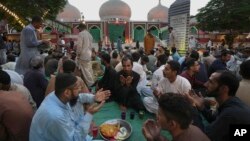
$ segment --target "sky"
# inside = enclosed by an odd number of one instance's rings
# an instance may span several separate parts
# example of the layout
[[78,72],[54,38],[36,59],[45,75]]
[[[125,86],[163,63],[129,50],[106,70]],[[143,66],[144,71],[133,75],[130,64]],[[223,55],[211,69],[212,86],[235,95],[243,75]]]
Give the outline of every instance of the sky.
[[[158,5],[159,1],[160,0],[121,0],[127,3],[130,7],[132,12],[131,11],[131,16],[130,20],[136,21],[140,21],[140,20],[144,21],[147,20],[147,13],[154,7]],[[104,3],[109,0],[68,0],[70,4],[78,8],[83,14],[85,18],[85,20],[100,20],[99,13],[99,9],[103,3]],[[205,6],[210,0],[191,0],[191,8],[190,13],[191,15],[195,15],[198,13],[198,9]],[[175,0],[161,0],[161,4],[169,8],[170,6]]]

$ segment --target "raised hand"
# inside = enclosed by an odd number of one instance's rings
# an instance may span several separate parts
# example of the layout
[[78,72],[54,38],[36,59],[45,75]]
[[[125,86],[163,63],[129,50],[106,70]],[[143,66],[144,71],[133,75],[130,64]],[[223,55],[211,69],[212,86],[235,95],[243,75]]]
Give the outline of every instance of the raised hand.
[[148,120],[144,122],[142,129],[142,132],[145,137],[147,141],[155,141],[159,139],[160,135],[161,128],[160,127],[157,123],[157,122],[151,119],[148,119]]
[[126,78],[122,75],[120,75],[120,81],[122,85],[125,85],[126,83]]
[[204,101],[205,103],[204,98],[201,94],[197,94],[192,90],[190,90],[188,94],[184,94],[189,100],[193,105],[194,106],[195,106],[201,110],[204,108]]
[[107,100],[110,96],[111,94],[110,90],[105,90],[104,92],[102,87],[101,89],[96,92],[95,97],[95,101],[100,102]]
[[132,84],[133,78],[132,76],[128,76],[126,79],[126,85],[129,86]]

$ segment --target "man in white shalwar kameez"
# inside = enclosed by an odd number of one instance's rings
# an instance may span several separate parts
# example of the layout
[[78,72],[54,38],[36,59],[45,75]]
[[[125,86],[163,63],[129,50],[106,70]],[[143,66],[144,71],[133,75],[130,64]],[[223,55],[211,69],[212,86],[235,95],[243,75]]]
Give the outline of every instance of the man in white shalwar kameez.
[[85,82],[89,87],[93,85],[94,84],[93,73],[91,62],[91,58],[92,50],[91,52],[93,45],[92,47],[93,38],[91,34],[87,31],[86,26],[87,25],[80,23],[82,24],[79,24],[78,28],[80,32],[78,36],[77,45],[77,64],[81,72],[83,79]]

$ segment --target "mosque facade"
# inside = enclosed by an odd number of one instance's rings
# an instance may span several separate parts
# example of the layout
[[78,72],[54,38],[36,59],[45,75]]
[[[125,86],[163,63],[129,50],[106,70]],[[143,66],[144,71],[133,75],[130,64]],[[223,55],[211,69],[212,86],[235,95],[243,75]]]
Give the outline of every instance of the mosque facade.
[[124,43],[129,43],[138,41],[143,42],[144,37],[146,34],[148,29],[151,29],[156,38],[163,40],[167,38],[168,34],[167,28],[168,24],[168,8],[162,5],[160,0],[158,4],[149,11],[147,17],[147,21],[131,21],[130,18],[132,13],[131,9],[128,4],[121,0],[109,0],[104,2],[99,10],[100,21],[89,21],[85,20],[81,12],[75,7],[68,2],[62,12],[58,14],[56,20],[63,24],[54,25],[52,26],[53,23],[46,23],[47,27],[44,28],[44,32],[49,34],[58,33],[64,33],[73,37],[79,33],[77,27],[80,22],[84,22],[87,26],[87,28],[94,38],[94,42],[98,43],[98,42],[102,41],[106,44],[110,44],[112,42],[116,42],[117,38],[121,36]]

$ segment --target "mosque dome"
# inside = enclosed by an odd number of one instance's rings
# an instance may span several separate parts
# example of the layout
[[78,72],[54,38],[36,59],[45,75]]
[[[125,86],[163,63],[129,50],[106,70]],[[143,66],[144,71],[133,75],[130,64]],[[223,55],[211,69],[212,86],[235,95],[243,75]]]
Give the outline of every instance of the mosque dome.
[[102,4],[99,10],[99,15],[101,20],[106,20],[110,21],[111,20],[129,21],[129,20],[131,16],[131,10],[128,4],[120,0],[110,0]]
[[79,21],[81,17],[81,14],[79,10],[75,7],[67,2],[67,3],[64,8],[62,12],[58,14],[56,18],[58,21],[65,22],[72,22]]
[[167,22],[168,20],[168,8],[164,6],[161,4],[161,0],[159,0],[159,4],[155,7],[151,9],[148,13],[147,17],[148,21],[152,21]]

